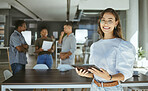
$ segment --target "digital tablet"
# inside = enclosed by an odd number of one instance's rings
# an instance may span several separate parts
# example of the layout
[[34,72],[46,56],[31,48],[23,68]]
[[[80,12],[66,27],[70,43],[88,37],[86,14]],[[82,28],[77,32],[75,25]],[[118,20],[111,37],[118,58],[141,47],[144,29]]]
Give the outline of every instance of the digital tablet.
[[94,68],[102,72],[99,68],[94,65],[72,65],[73,67],[78,69],[78,70],[82,69],[88,71],[89,73],[88,69]]

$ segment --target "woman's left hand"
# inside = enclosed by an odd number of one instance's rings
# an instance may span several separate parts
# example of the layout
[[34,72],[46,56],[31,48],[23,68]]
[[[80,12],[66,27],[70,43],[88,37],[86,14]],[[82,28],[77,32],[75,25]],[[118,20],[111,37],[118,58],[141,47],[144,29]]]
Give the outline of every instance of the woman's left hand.
[[49,50],[48,48],[48,52],[52,52],[54,51],[50,48]]
[[[106,80],[110,80],[111,77],[110,76],[109,73],[105,70],[101,68],[100,70],[101,70],[101,71],[98,70],[94,68],[88,69],[88,71],[90,71],[92,73],[100,77],[106,79]],[[101,72],[102,71],[102,72]]]

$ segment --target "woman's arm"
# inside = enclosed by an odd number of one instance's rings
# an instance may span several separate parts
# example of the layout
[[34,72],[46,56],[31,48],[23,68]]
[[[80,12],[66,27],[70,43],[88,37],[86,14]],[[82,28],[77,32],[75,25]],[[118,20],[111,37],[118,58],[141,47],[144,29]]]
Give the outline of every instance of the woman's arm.
[[98,70],[94,68],[90,69],[88,69],[90,72],[98,76],[107,80],[118,81],[123,81],[124,79],[124,75],[121,73],[119,73],[114,75],[110,75],[106,70],[102,69],[100,69],[101,71]]
[[38,53],[42,52],[44,50],[41,48],[35,47],[35,52]]

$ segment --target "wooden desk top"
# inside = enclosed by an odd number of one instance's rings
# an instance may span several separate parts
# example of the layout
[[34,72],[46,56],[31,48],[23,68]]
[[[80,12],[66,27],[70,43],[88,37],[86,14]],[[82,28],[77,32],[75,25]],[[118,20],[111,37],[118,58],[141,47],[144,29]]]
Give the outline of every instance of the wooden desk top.
[[41,70],[29,69],[24,70],[26,71],[21,71],[19,72],[15,75],[10,78],[2,83],[4,85],[42,85],[57,84],[68,84],[66,85],[71,84],[91,84],[92,79],[83,77],[81,77],[78,75],[77,74],[75,70],[71,70],[64,72],[60,72],[60,71],[56,69]]
[[137,75],[139,76],[134,76],[127,80],[128,81],[122,82],[125,83],[148,83],[148,76],[141,74]]
[[[57,84],[61,85],[68,84],[66,85],[71,84],[91,84],[92,79],[78,76],[75,70],[72,70],[64,72],[60,72],[59,70],[55,69],[42,70],[26,69],[25,71],[21,71],[19,72],[14,76],[13,76],[7,80],[2,83],[4,85],[49,85],[53,84],[51,85]],[[148,83],[148,76],[146,76],[142,74],[140,74],[139,77],[133,77],[124,82],[121,83]]]

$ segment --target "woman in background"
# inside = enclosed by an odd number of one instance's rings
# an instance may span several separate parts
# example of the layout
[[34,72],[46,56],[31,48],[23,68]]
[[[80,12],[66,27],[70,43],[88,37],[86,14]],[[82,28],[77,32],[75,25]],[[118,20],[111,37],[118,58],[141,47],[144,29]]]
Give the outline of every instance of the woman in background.
[[40,33],[41,37],[42,38],[38,38],[35,43],[35,52],[38,53],[37,64],[46,64],[50,70],[52,67],[53,62],[52,55],[51,55],[54,51],[54,43],[51,48],[50,48],[46,51],[42,49],[43,41],[55,42],[52,40],[53,39],[47,37],[48,33],[47,29],[45,28],[43,28]]

